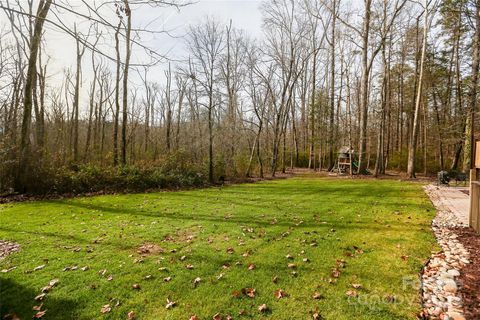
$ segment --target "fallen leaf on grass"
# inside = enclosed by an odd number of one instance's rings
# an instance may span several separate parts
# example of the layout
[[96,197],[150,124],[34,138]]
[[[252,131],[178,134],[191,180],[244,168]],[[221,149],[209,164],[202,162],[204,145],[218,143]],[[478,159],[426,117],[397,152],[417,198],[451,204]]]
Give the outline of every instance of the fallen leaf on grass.
[[194,315],[193,315],[189,317],[189,320],[199,320],[198,316]]
[[34,311],[40,311],[42,309],[43,305],[43,303],[42,303],[39,305],[33,306],[32,309]]
[[38,295],[33,299],[37,301],[41,301],[45,298],[46,294],[47,293],[42,293]]
[[236,290],[235,289],[232,293],[232,296],[235,298],[239,298],[241,296],[241,292],[240,292]]
[[256,268],[255,264],[251,263],[248,265],[248,270],[250,270],[250,271],[255,269]]
[[32,317],[35,319],[39,319],[43,317],[47,311],[48,310],[42,310],[44,311],[39,311]]
[[32,270],[34,271],[38,271],[44,269],[46,265],[41,265],[36,267]]
[[288,254],[284,257],[287,259],[292,260],[294,257],[292,255]]
[[258,309],[259,311],[263,313],[268,311],[268,306],[265,304],[263,304],[259,306]]
[[107,305],[105,305],[102,307],[100,312],[103,314],[109,313],[111,311],[111,307],[108,303]]
[[193,284],[194,288],[195,286],[196,288],[201,281],[201,278],[199,277],[198,277],[194,279]]
[[107,281],[112,281],[113,279],[113,275],[109,275],[109,278],[108,276]]
[[226,252],[229,254],[233,254],[234,252],[234,248],[230,247],[228,248],[227,248]]
[[277,283],[279,279],[278,276],[274,276],[272,280],[272,282],[276,284]]
[[338,268],[345,268],[346,266],[346,261],[342,259],[338,259],[337,261],[336,259],[336,264]]
[[16,269],[17,267],[15,266],[13,267],[12,267],[8,269],[2,269],[1,272],[3,273],[7,273],[12,271]]
[[403,261],[407,261],[409,258],[409,256],[407,255],[402,255],[401,258]]
[[331,277],[332,276],[334,278],[339,278],[341,274],[340,270],[336,268],[332,269]]
[[107,270],[108,269],[103,269],[99,271],[98,274],[102,276],[104,276],[106,274]]
[[82,271],[86,271],[90,269],[89,268],[88,266],[85,266],[81,268]]
[[218,313],[216,314],[211,318],[214,320],[222,320],[222,315]]
[[287,266],[288,268],[293,269],[297,267],[296,264],[292,263],[289,263]]
[[128,311],[127,318],[130,320],[136,319],[136,313],[134,311],[130,311],[129,313]]
[[278,299],[280,299],[288,296],[288,295],[284,290],[280,289],[274,292],[274,296]]
[[243,288],[242,291],[242,293],[246,295],[251,298],[255,298],[256,290],[253,288]]
[[49,285],[44,287],[41,289],[42,294],[43,293],[48,293],[52,288],[53,287]]
[[132,287],[133,289],[138,290],[141,288],[139,284],[133,284]]
[[312,299],[319,300],[323,298],[323,297],[321,293],[317,292],[315,292],[312,297],[314,298]]
[[49,282],[49,286],[53,287],[59,283],[60,282],[59,279],[53,279]]
[[362,285],[357,283],[355,283],[351,284],[352,287],[356,289],[358,289],[362,287]]
[[194,266],[190,264],[189,264],[184,267],[187,267],[185,268],[190,270],[194,269]]
[[348,290],[346,293],[347,296],[352,297],[358,297],[358,293],[354,290]]
[[165,307],[166,309],[170,309],[176,306],[176,302],[169,299],[167,299],[167,303]]
[[386,295],[385,297],[385,301],[387,301],[389,303],[394,303],[396,301],[396,297],[392,295]]

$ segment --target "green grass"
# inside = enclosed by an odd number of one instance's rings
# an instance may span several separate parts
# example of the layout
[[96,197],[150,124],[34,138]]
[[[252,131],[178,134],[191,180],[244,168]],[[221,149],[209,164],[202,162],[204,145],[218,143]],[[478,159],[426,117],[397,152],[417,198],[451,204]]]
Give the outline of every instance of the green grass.
[[[23,249],[0,262],[0,270],[16,266],[16,270],[0,274],[0,314],[15,312],[22,320],[33,316],[34,297],[54,278],[61,280],[44,299],[45,319],[126,319],[129,311],[134,310],[139,319],[187,319],[195,313],[200,319],[210,319],[217,313],[232,315],[234,319],[311,319],[312,312],[317,311],[326,319],[413,319],[420,308],[418,288],[408,284],[418,278],[422,265],[435,247],[429,225],[435,211],[418,184],[393,181],[322,179],[308,176],[289,179],[191,191],[125,195],[115,195],[52,201],[31,202],[0,206],[0,238],[18,242]],[[143,263],[134,263],[140,256],[136,249],[144,243],[156,243],[168,252],[144,257]],[[345,260],[346,265],[336,283],[328,283],[339,258]],[[255,287],[256,297],[233,297],[232,292]],[[357,298],[349,298],[346,294],[352,283],[361,284]],[[88,266],[89,270],[62,271],[66,266]],[[282,288],[289,296],[278,300],[273,293]],[[165,308],[167,297],[177,302],[177,306],[169,310]],[[99,312],[104,304],[112,304],[112,311],[104,315]],[[270,312],[260,313],[257,307],[266,303]],[[312,299],[313,292],[322,293],[323,299]],[[195,288],[193,282],[197,276],[203,279]],[[287,263],[295,263],[298,267],[294,270],[287,267]],[[132,289],[132,284],[140,284],[141,290]],[[46,263],[44,270],[31,270]],[[169,283],[162,280],[167,276],[173,277]],[[255,265],[255,270],[247,270],[250,263]],[[187,264],[194,265],[193,271],[186,269]],[[104,277],[97,272],[108,269]],[[388,301],[387,296],[395,296],[395,301]],[[234,248],[234,254],[227,253],[228,248]],[[121,305],[113,307],[118,299]],[[285,258],[289,253],[293,260]]]

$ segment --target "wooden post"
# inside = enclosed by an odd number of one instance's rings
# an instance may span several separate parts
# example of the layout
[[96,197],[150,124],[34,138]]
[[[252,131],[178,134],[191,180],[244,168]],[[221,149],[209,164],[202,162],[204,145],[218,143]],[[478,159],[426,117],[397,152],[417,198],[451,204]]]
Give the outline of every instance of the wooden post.
[[471,169],[470,172],[470,210],[469,221],[470,227],[472,227],[475,231],[480,232],[480,209],[479,211],[480,184],[477,180],[477,169]]

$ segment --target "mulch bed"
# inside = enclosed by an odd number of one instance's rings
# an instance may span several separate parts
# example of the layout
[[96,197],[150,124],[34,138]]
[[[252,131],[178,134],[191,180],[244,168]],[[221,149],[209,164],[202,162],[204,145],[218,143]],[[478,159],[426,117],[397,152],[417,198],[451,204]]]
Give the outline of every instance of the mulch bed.
[[469,252],[470,254],[470,259],[471,263],[467,265],[461,270],[461,274],[459,280],[462,285],[460,290],[464,301],[464,316],[468,319],[476,320],[480,318],[480,235],[470,228],[458,228],[456,231],[458,239]]

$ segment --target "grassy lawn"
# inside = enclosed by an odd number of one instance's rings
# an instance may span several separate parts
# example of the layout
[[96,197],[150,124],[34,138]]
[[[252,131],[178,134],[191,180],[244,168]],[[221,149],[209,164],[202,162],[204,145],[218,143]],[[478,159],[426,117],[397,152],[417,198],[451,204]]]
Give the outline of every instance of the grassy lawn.
[[[127,319],[128,311],[134,311],[138,319],[188,319],[194,314],[200,319],[211,319],[217,313],[237,319],[310,319],[316,311],[325,319],[413,319],[420,308],[418,289],[409,282],[417,279],[423,263],[435,247],[429,225],[435,211],[418,184],[393,181],[324,179],[306,176],[283,180],[191,191],[107,196],[14,204],[0,206],[0,239],[15,241],[21,244],[22,250],[0,261],[0,269],[17,268],[7,273],[0,273],[0,311],[2,315],[14,312],[22,319],[29,319],[36,313],[31,308],[41,303],[33,300],[52,279],[60,279],[44,298],[45,319]],[[156,245],[157,251],[141,255],[138,251],[142,244]],[[109,313],[101,314],[101,307],[108,304],[112,307]],[[167,298],[177,303],[174,307],[166,309]],[[244,288],[255,288],[254,298],[243,294],[250,292]],[[264,303],[269,309],[262,312],[257,308]],[[33,271],[36,266],[46,265],[42,270]],[[76,270],[62,270],[78,265]]]

